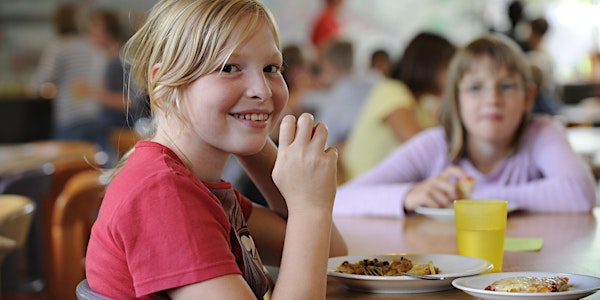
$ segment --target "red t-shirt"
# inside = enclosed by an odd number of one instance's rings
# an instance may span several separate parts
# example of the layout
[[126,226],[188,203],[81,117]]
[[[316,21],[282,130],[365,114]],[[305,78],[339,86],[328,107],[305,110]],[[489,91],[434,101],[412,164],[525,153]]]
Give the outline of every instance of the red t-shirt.
[[[207,185],[212,189],[232,189],[229,182],[205,183],[194,177],[177,156],[169,149],[155,142],[143,141],[138,143],[127,163],[109,185],[92,232],[87,251],[86,262],[86,275],[92,290],[116,299],[159,299],[168,297],[161,291],[194,283],[229,274],[243,274],[234,254],[236,246],[231,243],[231,225],[220,201],[208,190]],[[252,209],[252,203],[236,191],[243,215],[247,221]]]
[[334,11],[330,9],[325,9],[320,15],[317,19],[313,26],[311,36],[311,40],[313,44],[317,49],[321,49],[327,42],[339,36],[341,28],[339,21],[338,21]]

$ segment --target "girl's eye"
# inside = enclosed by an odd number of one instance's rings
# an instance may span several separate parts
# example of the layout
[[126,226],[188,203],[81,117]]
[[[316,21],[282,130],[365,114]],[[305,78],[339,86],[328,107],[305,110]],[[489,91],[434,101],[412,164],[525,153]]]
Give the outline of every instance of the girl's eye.
[[239,68],[234,65],[224,65],[221,69],[220,71],[224,73],[231,73],[239,70]]
[[479,84],[473,84],[469,86],[468,85],[467,90],[470,92],[481,92],[483,89],[483,85]]
[[515,90],[516,88],[516,84],[511,82],[505,82],[500,84],[499,83],[498,90],[501,92],[511,92]]
[[263,69],[264,72],[271,73],[276,73],[280,71],[281,69],[282,68],[276,65],[269,65]]

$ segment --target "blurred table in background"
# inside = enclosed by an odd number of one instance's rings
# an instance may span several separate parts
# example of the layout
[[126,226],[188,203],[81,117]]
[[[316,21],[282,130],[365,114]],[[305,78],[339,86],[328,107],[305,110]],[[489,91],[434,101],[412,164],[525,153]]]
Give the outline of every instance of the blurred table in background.
[[587,98],[576,104],[568,104],[563,107],[559,112],[557,118],[566,124],[567,127],[582,126],[593,126],[600,127],[600,98]]
[[95,156],[98,150],[96,146],[88,142],[50,140],[27,143],[11,144],[0,145],[0,179],[5,174],[15,172],[42,165],[45,163],[52,163],[71,160],[88,160],[91,164],[95,164]]
[[600,127],[591,127],[579,126],[577,127],[570,127],[566,129],[567,138],[575,151],[577,153],[590,165],[597,181],[600,179]]
[[569,83],[565,84],[560,87],[561,93],[561,97],[564,103],[568,105],[578,104],[578,103],[587,98],[600,97],[600,83],[580,82],[578,83]]

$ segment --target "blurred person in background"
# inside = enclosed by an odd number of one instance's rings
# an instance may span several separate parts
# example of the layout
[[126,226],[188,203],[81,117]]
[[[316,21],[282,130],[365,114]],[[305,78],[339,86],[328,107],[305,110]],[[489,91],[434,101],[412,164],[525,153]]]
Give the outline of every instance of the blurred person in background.
[[512,39],[524,50],[524,39],[522,35],[522,26],[525,22],[524,11],[524,6],[521,0],[514,0],[509,3],[506,11],[510,24],[509,30],[505,34]]
[[387,77],[391,76],[391,72],[393,65],[393,63],[389,54],[386,50],[382,49],[377,49],[372,52],[370,62],[370,68],[375,71],[378,71],[382,76]]
[[306,57],[304,49],[300,46],[295,44],[290,44],[283,47],[282,52],[284,63],[282,74],[289,90],[289,98],[286,109],[288,114],[292,114],[298,117],[303,112],[301,100],[304,93],[315,86],[315,81],[310,64]]
[[459,184],[461,179],[471,178],[473,183],[470,199],[505,199],[520,209],[533,212],[580,213],[591,211],[596,202],[594,182],[590,168],[572,148],[565,134],[563,125],[548,116],[531,116],[531,107],[535,94],[535,86],[532,81],[530,67],[518,45],[504,35],[492,35],[475,39],[456,53],[448,69],[448,77],[441,109],[440,125],[423,131],[396,149],[383,161],[363,175],[338,188],[334,208],[334,214],[358,215],[375,215],[391,217],[410,216],[418,206],[437,208],[452,207],[452,202],[460,197]]
[[342,25],[338,17],[339,12],[344,3],[344,0],[323,0],[323,7],[317,18],[313,24],[310,37],[313,45],[318,52],[320,52],[326,44],[332,40],[340,38],[342,31]]
[[[356,119],[359,115],[369,94],[377,84],[379,84],[384,77],[379,71],[371,68],[364,71],[359,71],[354,68],[354,48],[351,42],[342,40],[338,40],[330,43],[324,51],[327,54],[323,66],[325,73],[336,74],[332,77],[336,78],[331,87],[320,102],[316,114],[316,119],[326,124],[329,130],[329,134],[327,140],[328,145],[338,148],[339,157],[342,157],[344,145],[349,134],[353,129]],[[338,158],[338,178],[344,178],[341,165],[342,160]]]
[[99,135],[100,125],[99,121],[100,105],[97,99],[93,99],[93,95],[85,91],[84,82],[101,85],[107,59],[105,55],[84,36],[80,34],[78,24],[78,10],[74,4],[66,3],[57,7],[53,17],[53,22],[57,37],[44,51],[30,83],[32,90],[38,93],[45,94],[51,91],[49,96],[53,98],[53,138],[67,140],[85,140],[96,143]]
[[146,98],[142,91],[128,80],[129,66],[123,64],[119,54],[125,39],[125,31],[122,25],[118,14],[111,10],[97,10],[92,13],[89,20],[88,33],[92,42],[106,53],[109,59],[104,72],[103,85],[84,84],[85,90],[101,103],[100,123],[101,127],[98,138],[100,146],[109,156],[109,162],[111,166],[118,159],[117,151],[111,140],[111,133],[118,130],[133,128],[136,120],[143,117],[149,117]]
[[341,157],[346,181],[360,175],[374,166],[382,160],[399,145],[405,142],[422,129],[436,125],[441,96],[446,80],[447,67],[455,51],[455,46],[443,37],[432,33],[423,32],[418,34],[410,41],[392,73],[392,77],[383,80],[373,88],[366,101],[347,140]]
[[316,119],[320,118],[319,114],[324,104],[329,101],[331,92],[337,81],[352,74],[354,61],[353,46],[349,41],[335,39],[327,43],[317,57],[318,73],[313,75],[314,79],[310,89],[303,93],[301,99],[301,109],[314,115]]
[[538,86],[538,90],[533,108],[533,113],[557,114],[562,106],[562,102],[559,98],[556,89],[556,85],[554,77],[554,62],[552,56],[544,49],[543,44],[544,39],[547,33],[550,28],[549,24],[545,18],[541,17],[529,21],[530,33],[526,42],[522,44],[524,50],[527,58],[532,66],[532,70]]

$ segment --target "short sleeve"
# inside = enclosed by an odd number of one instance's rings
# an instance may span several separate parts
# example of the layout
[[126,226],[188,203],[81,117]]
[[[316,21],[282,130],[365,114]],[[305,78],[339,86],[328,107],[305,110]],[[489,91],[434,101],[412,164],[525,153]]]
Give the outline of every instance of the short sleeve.
[[381,85],[377,86],[370,98],[373,103],[369,105],[373,112],[375,117],[382,122],[390,115],[390,113],[400,108],[411,108],[415,106],[416,102],[411,92],[405,84],[397,80],[388,79],[381,82]]
[[202,281],[227,274],[241,273],[232,252],[229,238],[230,225],[218,200],[197,182],[189,176],[166,173],[150,176],[144,184],[137,185],[139,190],[131,192],[130,197],[115,216],[122,219],[113,223],[117,224],[113,229],[114,240],[124,249],[137,297],[168,289]]

